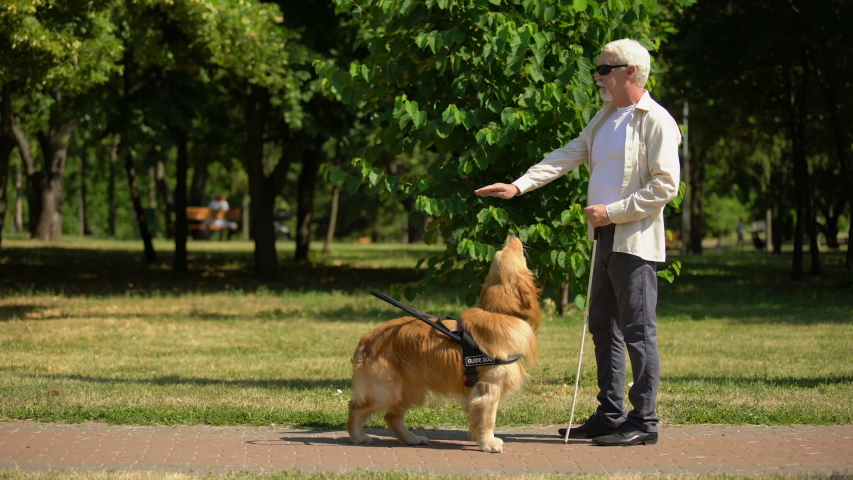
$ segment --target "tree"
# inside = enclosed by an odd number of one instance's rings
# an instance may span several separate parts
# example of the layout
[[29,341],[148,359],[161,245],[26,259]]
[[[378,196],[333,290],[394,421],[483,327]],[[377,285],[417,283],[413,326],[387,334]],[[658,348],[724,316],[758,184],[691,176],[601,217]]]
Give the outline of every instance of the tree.
[[3,86],[3,98],[5,117],[0,124],[2,143],[0,150],[0,196],[0,228],[5,220],[6,206],[5,186],[7,182],[10,122],[15,113],[11,111],[12,99],[17,90],[28,95],[30,102],[41,103],[43,115],[33,115],[26,126],[38,131],[40,151],[44,161],[41,170],[32,164],[28,165],[28,183],[38,200],[30,204],[31,222],[34,226],[33,235],[43,240],[58,240],[62,236],[63,182],[68,143],[78,120],[79,107],[73,100],[95,86],[105,82],[118,67],[118,41],[110,17],[110,2],[95,2],[82,7],[74,1],[59,1],[46,4],[39,0],[13,0],[0,7],[0,79]]
[[[652,37],[651,1],[621,1],[617,2],[520,0],[430,0],[423,2],[384,0],[361,1],[337,0],[337,5],[361,27],[358,41],[370,52],[364,60],[352,62],[348,70],[320,67],[327,88],[366,111],[377,130],[375,143],[365,150],[361,163],[366,184],[405,197],[416,194],[415,209],[434,218],[427,233],[427,243],[451,239],[443,253],[427,261],[429,277],[426,282],[406,287],[403,293],[410,298],[430,284],[461,281],[464,286],[477,285],[494,253],[509,232],[517,233],[530,249],[529,264],[542,281],[572,284],[572,291],[583,292],[590,252],[583,209],[588,169],[578,169],[547,187],[506,203],[474,196],[474,188],[494,182],[514,179],[550,151],[570,141],[586,125],[599,106],[592,75],[594,62],[604,42],[623,37],[636,38],[655,51],[663,35]],[[439,159],[422,175],[390,175],[374,165],[378,154],[384,150],[396,154],[414,151],[418,147],[436,152]],[[475,287],[466,300],[473,304]]]
[[672,65],[672,82],[684,85],[682,96],[690,98],[692,132],[703,131],[702,135],[691,141],[694,152],[706,151],[722,141],[729,150],[743,152],[740,156],[728,159],[713,157],[708,160],[724,164],[735,173],[726,177],[727,183],[735,180],[763,197],[762,208],[775,210],[773,234],[774,252],[780,253],[784,233],[788,231],[789,211],[794,210],[792,277],[799,280],[804,276],[805,241],[810,244],[811,274],[820,273],[821,265],[818,244],[817,214],[819,209],[834,209],[825,218],[837,218],[840,205],[850,204],[850,189],[836,188],[824,180],[833,176],[842,186],[853,182],[846,157],[850,146],[851,122],[837,113],[851,106],[849,98],[837,93],[850,88],[848,77],[853,71],[849,24],[851,3],[838,0],[803,2],[768,0],[748,2],[730,2],[723,0],[704,0],[689,8],[677,24],[679,32],[665,52]]
[[246,153],[245,158],[246,169],[249,175],[249,192],[252,200],[251,229],[255,244],[254,260],[255,276],[263,281],[278,278],[279,268],[275,245],[275,233],[273,229],[275,199],[289,164],[289,159],[284,159],[270,169],[265,168],[264,146],[271,113],[275,112],[281,118],[300,119],[303,100],[302,90],[307,78],[300,66],[311,62],[317,55],[298,41],[299,35],[282,25],[283,18],[277,5],[269,4],[257,4],[239,2],[220,9],[204,40],[211,54],[210,63],[227,71],[232,81],[240,85],[245,104]]

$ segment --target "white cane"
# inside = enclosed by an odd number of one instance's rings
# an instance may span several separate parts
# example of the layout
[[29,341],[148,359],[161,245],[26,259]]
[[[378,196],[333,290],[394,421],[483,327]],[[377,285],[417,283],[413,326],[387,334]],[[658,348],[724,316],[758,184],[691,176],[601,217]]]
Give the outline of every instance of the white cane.
[[580,377],[581,374],[582,360],[589,317],[591,290],[596,256],[597,238],[593,243],[590,266],[590,270],[589,277],[583,327],[575,384],[574,389],[572,405],[569,422],[567,426],[564,440],[564,444],[568,442],[571,427],[573,423]]

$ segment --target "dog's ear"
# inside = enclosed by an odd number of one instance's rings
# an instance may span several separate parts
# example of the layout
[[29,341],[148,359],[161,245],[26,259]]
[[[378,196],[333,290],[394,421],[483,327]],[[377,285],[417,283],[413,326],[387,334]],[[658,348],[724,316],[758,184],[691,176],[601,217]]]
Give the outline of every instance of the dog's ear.
[[528,272],[527,278],[518,283],[520,305],[525,312],[528,321],[534,330],[538,330],[541,322],[541,311],[539,303],[539,291],[535,283],[534,277],[532,272]]

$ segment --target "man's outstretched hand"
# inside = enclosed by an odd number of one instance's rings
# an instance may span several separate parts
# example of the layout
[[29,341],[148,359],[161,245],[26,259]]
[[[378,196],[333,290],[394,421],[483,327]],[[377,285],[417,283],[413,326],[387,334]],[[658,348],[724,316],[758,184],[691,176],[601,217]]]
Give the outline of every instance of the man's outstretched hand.
[[520,191],[516,185],[500,183],[497,183],[475,190],[475,194],[482,196],[486,196],[497,197],[505,199],[510,199],[520,194]]

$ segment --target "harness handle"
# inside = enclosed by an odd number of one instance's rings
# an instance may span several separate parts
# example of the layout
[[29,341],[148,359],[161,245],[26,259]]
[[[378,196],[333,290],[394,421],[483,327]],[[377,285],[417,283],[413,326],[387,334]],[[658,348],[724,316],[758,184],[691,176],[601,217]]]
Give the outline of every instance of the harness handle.
[[[428,314],[403,304],[384,294],[375,290],[370,290],[370,293],[374,296],[386,302],[399,308],[443,333],[458,343],[463,344],[463,340],[461,335],[447,328],[440,320],[437,316]],[[430,318],[434,318],[439,321],[435,322],[431,321]],[[449,317],[443,317],[446,319]]]
[[[397,307],[429,325],[459,344],[462,349],[464,373],[464,384],[468,387],[472,387],[478,382],[478,373],[476,367],[488,365],[504,365],[513,363],[519,360],[519,357],[507,359],[499,359],[488,356],[481,350],[471,335],[464,330],[462,319],[457,319],[457,331],[449,330],[442,322],[443,319],[453,319],[449,317],[436,317],[403,304],[386,295],[374,290],[369,290],[372,295],[388,303]],[[430,318],[436,318],[434,323]]]

